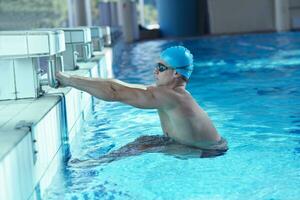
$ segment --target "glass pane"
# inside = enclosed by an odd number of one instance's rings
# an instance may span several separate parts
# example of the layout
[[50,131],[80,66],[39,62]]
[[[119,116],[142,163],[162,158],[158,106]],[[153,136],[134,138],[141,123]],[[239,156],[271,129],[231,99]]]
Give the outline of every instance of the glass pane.
[[144,0],[144,26],[151,29],[152,28],[157,28],[158,24],[158,15],[155,0]]
[[46,27],[50,28],[54,27],[67,26],[68,17],[67,6],[67,0],[0,0],[0,30],[18,30],[36,28],[41,28]]

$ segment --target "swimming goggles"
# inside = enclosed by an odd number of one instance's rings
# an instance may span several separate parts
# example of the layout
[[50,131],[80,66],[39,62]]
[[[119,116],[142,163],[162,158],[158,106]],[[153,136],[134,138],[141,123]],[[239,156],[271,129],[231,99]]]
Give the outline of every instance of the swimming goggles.
[[[162,63],[157,63],[156,68],[159,72],[164,72],[164,71],[169,69],[174,67],[168,67]],[[180,69],[178,68],[183,69],[188,67],[191,65],[187,65],[183,66],[173,68],[175,69]],[[190,71],[189,69],[188,71]]]
[[157,63],[156,68],[159,72],[163,72],[169,69],[170,68],[165,65],[161,63]]

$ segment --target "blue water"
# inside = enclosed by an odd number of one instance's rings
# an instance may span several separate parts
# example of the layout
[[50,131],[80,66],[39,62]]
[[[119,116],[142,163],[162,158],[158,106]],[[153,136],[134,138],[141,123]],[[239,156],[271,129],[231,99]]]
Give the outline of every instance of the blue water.
[[[180,41],[151,41],[125,46],[116,63],[115,76],[119,79],[133,83],[151,84],[154,80],[152,74],[155,63],[161,50],[171,45],[178,44],[184,45],[189,48],[195,57],[195,69],[187,88],[200,105],[210,116],[221,135],[227,139],[229,144],[229,150],[225,155],[213,158],[199,158],[179,159],[172,156],[158,153],[150,153],[122,159],[94,167],[76,167],[64,166],[56,175],[44,199],[142,199],[191,200],[210,199],[221,200],[225,199],[288,200],[300,200],[300,52],[300,33],[285,33],[283,34],[269,34],[211,37]],[[120,103],[96,101],[94,106],[95,110],[83,126],[81,131],[71,145],[71,151],[73,158],[84,159],[96,158],[120,147],[143,135],[151,135],[162,134],[156,110],[140,110]]]

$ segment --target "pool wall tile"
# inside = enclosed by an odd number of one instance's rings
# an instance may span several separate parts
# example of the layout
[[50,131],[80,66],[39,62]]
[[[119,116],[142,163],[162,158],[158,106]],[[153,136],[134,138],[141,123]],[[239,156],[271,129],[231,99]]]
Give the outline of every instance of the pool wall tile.
[[33,164],[31,154],[32,156],[31,149],[31,138],[29,133],[4,159],[0,164],[0,181],[1,179],[0,199],[10,200],[9,199],[17,200],[28,199],[32,193],[33,183]]
[[[27,99],[16,101],[4,101],[0,102],[0,142],[1,148],[0,155],[0,200],[21,200],[25,199],[36,200],[41,199],[44,195],[47,188],[51,183],[52,179],[60,166],[64,157],[65,151],[62,147],[66,137],[70,143],[73,137],[79,132],[82,124],[89,112],[91,112],[93,99],[91,95],[73,88],[65,88],[53,89],[49,87],[44,87],[46,95],[37,99]],[[107,66],[108,63],[112,64],[111,57],[106,58],[106,54],[112,51],[109,47],[106,50],[93,58],[93,62],[80,64],[81,68],[79,70],[66,72],[66,73],[90,77],[101,77],[103,78],[112,77],[112,66]],[[20,121],[24,121],[20,128],[16,128]]]

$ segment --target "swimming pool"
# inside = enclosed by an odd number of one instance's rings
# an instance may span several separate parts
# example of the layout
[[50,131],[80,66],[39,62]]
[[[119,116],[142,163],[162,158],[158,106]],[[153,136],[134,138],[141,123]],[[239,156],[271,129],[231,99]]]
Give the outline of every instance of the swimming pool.
[[[94,167],[72,167],[63,165],[55,177],[45,196],[45,199],[152,199],[176,199],[180,200],[207,199],[269,199],[299,199],[300,195],[300,44],[300,33],[292,33],[209,37],[197,39],[180,41],[152,41],[126,46],[116,62],[118,66],[115,70],[116,78],[129,82],[151,84],[153,80],[153,67],[160,51],[165,48],[175,44],[180,44],[189,48],[195,57],[195,69],[187,88],[194,97],[210,116],[218,130],[229,141],[229,150],[225,155],[213,158],[200,158],[179,159],[173,156],[156,153],[151,153],[122,159]],[[142,110],[114,102],[95,101],[94,110],[71,145],[72,158],[85,159],[96,158],[120,147],[132,141],[142,135],[151,135],[162,134],[158,117],[155,110]]]

